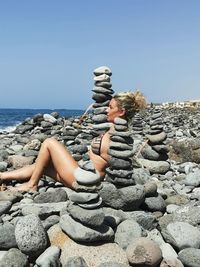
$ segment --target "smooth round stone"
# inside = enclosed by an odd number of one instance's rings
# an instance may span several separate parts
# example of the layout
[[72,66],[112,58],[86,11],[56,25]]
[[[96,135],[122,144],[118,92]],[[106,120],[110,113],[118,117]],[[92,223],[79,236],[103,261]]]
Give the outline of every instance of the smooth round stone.
[[163,125],[156,125],[158,124],[151,126],[151,130],[160,130],[160,133],[163,129]]
[[101,206],[102,202],[102,198],[100,197],[99,196],[98,201],[95,200],[90,202],[89,204],[89,202],[84,204],[78,203],[77,204],[81,207],[87,209],[95,209]]
[[108,122],[104,122],[104,123],[97,124],[93,124],[93,128],[97,130],[105,130],[110,129],[111,125],[112,124]]
[[121,186],[128,186],[135,185],[135,184],[134,180],[130,179],[123,178],[119,178],[114,176],[113,177],[109,176],[107,178],[106,176],[106,181],[107,181],[116,185]]
[[97,76],[102,74],[106,74],[110,76],[112,75],[112,73],[109,67],[105,66],[101,66],[97,68],[92,72]]
[[131,136],[125,137],[118,136],[114,135],[116,136],[111,136],[110,139],[115,142],[120,142],[130,144],[130,145],[133,144],[133,138]]
[[149,132],[150,135],[153,136],[159,134],[163,132],[163,128],[162,130],[160,129],[151,129]]
[[113,148],[119,150],[132,150],[133,148],[134,147],[125,143],[119,142],[115,142],[111,141],[110,144],[110,148]]
[[110,131],[110,134],[114,136],[117,135],[115,136],[128,137],[131,135],[130,131],[127,131],[125,132],[113,130],[114,131]]
[[110,102],[110,100],[106,100],[106,101],[99,103],[95,103],[93,104],[93,108],[96,108],[108,106]]
[[121,159],[115,157],[111,157],[111,159],[109,159],[108,163],[112,168],[117,169],[130,169],[130,168],[132,165],[132,161],[128,159],[127,160]]
[[92,91],[96,93],[112,94],[114,93],[114,90],[110,88],[108,89],[109,88],[99,87],[94,87]]
[[78,163],[80,168],[85,169],[83,170],[95,172],[96,171],[93,163],[91,160],[86,160],[88,161],[84,160],[80,160]]
[[133,156],[134,155],[134,151],[132,150],[127,150],[121,151],[119,150],[109,149],[108,154],[109,152],[109,155],[116,157],[120,159],[126,159]]
[[94,115],[103,114],[107,114],[107,111],[106,111],[108,107],[98,107],[100,108],[95,108],[93,111]]
[[127,120],[126,120],[118,117],[114,119],[114,123],[120,125],[124,125],[128,126],[128,124]]
[[151,117],[152,119],[156,119],[162,116],[162,113],[160,112],[156,113],[154,113]]
[[99,241],[110,241],[113,239],[114,233],[111,227],[108,226],[103,224],[99,227],[92,228],[85,226],[81,223],[73,219],[70,215],[66,214],[65,214],[61,216],[60,222],[60,226],[63,231],[73,239],[76,241],[83,242],[90,242],[88,243]]
[[97,173],[95,173],[81,169],[79,166],[74,172],[74,175],[76,180],[79,184],[86,185],[92,185],[96,184],[100,182],[100,175],[98,171],[95,172]]
[[111,99],[112,97],[109,95],[108,95],[101,93],[95,93],[94,95],[93,93],[92,99],[99,103],[100,102],[101,103]]
[[115,130],[118,131],[127,131],[127,126],[121,125],[115,125]]
[[73,182],[73,187],[75,191],[80,192],[86,192],[90,193],[97,192],[102,189],[102,184],[100,183],[92,185],[82,185],[76,182]]
[[107,169],[106,167],[106,173],[107,173],[112,176],[117,176],[115,177],[130,179],[132,177],[133,171],[134,170],[118,170],[112,169],[108,167]]
[[150,124],[150,126],[163,124],[163,120],[160,118],[158,118],[154,120],[151,120],[149,124]]
[[96,81],[95,84],[95,86],[100,87],[104,87],[108,89],[112,87],[112,84],[109,82],[102,82]]
[[179,252],[178,255],[179,258],[184,265],[185,266],[195,267],[199,267],[200,265],[200,249],[194,248],[185,248]]
[[94,79],[94,81],[109,82],[110,82],[110,76],[106,74],[102,74],[97,76],[96,76],[92,79]]
[[98,194],[96,193],[78,192],[80,193],[74,192],[73,191],[69,197],[70,200],[76,203],[86,203],[92,200],[94,200],[98,198]]
[[153,267],[158,266],[162,259],[162,252],[160,248],[157,243],[149,239],[142,237],[138,237],[140,238],[135,238],[128,246],[126,251],[128,260],[131,265],[136,266],[151,266]]
[[102,123],[107,122],[107,115],[105,114],[97,114],[99,115],[94,115],[92,118],[93,122],[98,123]]
[[57,121],[54,117],[49,114],[44,114],[43,117],[46,122],[48,122],[53,123]]
[[167,135],[165,132],[161,132],[161,133],[154,135],[146,135],[146,136],[152,144],[158,144],[166,139]]
[[37,266],[41,266],[45,267],[52,266],[52,267],[56,266],[60,267],[61,265],[60,261],[59,259],[61,254],[61,250],[60,247],[54,246],[55,245],[48,247],[36,260],[36,264]]

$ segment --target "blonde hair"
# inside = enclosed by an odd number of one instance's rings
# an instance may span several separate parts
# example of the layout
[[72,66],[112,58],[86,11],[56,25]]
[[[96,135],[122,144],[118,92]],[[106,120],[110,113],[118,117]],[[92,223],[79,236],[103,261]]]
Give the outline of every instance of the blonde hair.
[[112,97],[117,101],[117,103],[119,108],[125,110],[125,117],[128,121],[129,120],[135,115],[135,113],[147,107],[147,103],[145,98],[143,94],[139,91],[138,90],[135,92],[124,92],[118,93]]

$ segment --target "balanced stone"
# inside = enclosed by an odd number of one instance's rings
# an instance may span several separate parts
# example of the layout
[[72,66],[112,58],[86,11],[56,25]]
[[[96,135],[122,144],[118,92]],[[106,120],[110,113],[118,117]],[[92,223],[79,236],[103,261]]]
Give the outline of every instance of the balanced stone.
[[126,120],[118,117],[114,119],[114,123],[117,125],[123,125],[128,126],[128,124]]
[[92,72],[97,76],[102,74],[106,74],[110,76],[112,75],[112,74],[111,70],[106,66],[102,66],[97,68]]
[[108,94],[113,94],[114,92],[111,88],[107,89],[109,88],[99,87],[94,87],[92,90],[93,92],[98,93],[102,93],[107,95]]
[[96,81],[95,84],[95,86],[100,87],[104,87],[108,89],[112,87],[112,84],[109,82],[102,82]]
[[110,144],[110,148],[115,148],[117,150],[131,150],[134,148],[132,146],[126,143],[119,142],[115,142],[111,141]]
[[109,153],[111,156],[118,157],[120,159],[126,159],[133,156],[134,154],[133,150],[119,150],[109,149]]
[[103,114],[97,114],[99,115],[94,115],[92,118],[92,120],[96,123],[102,123],[107,121],[107,115]]
[[100,183],[100,175],[98,171],[96,171],[96,173],[89,171],[87,171],[79,167],[78,166],[74,172],[74,175],[76,180],[79,184],[86,185],[93,185],[98,183],[99,181]]
[[93,227],[102,225],[104,221],[105,216],[102,210],[103,209],[93,209],[87,210],[89,209],[84,209],[74,204],[69,204],[67,210],[73,218],[73,219],[77,220],[87,226]]
[[85,226],[75,220],[70,216],[67,214],[63,215],[62,214],[60,221],[60,225],[63,231],[72,238],[76,241],[90,242],[101,241],[108,241],[113,239],[114,233],[111,227],[108,226],[104,224],[98,227],[92,228]]
[[86,209],[95,209],[100,207],[102,203],[102,198],[100,197],[97,198],[99,199],[92,200],[86,203],[77,203],[77,205]]
[[92,200],[94,200],[98,199],[98,194],[96,193],[78,192],[80,193],[74,192],[70,194],[69,198],[72,202],[81,203],[86,203]]
[[132,177],[133,171],[134,170],[120,170],[112,169],[109,167],[107,168],[106,169],[106,173],[110,174],[109,175],[118,177],[123,178],[130,179]]
[[130,159],[124,160],[126,159],[120,159],[115,157],[111,157],[108,162],[109,166],[110,166],[115,169],[129,169],[132,165],[132,163]]
[[93,115],[103,114],[107,114],[107,107],[98,107],[100,108],[95,108],[93,112],[95,114]]
[[116,136],[111,136],[110,139],[115,142],[119,142],[126,143],[130,145],[133,144],[133,139],[129,136],[125,137],[114,135]]
[[101,93],[95,93],[94,95],[93,93],[92,99],[96,101],[97,103],[101,103],[105,101],[110,100],[112,97],[109,95],[108,95]]
[[106,107],[109,105],[110,101],[110,99],[107,100],[103,102],[98,102],[97,104],[97,102],[93,104],[93,108]]
[[94,81],[99,81],[110,82],[110,76],[106,74],[102,74],[94,77]]

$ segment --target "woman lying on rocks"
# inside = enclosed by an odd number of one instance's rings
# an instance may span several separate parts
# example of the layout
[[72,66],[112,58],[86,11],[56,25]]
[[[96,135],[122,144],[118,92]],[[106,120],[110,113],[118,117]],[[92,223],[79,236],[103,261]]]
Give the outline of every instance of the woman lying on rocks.
[[[11,180],[15,180],[28,181],[19,186],[8,188],[12,190],[23,191],[36,191],[38,186],[39,181],[42,176],[46,175],[63,184],[68,187],[73,188],[73,184],[75,181],[75,172],[78,168],[78,164],[77,162],[63,144],[53,138],[47,138],[42,144],[36,160],[34,164],[26,166],[16,170],[0,173],[0,181],[5,182]],[[123,118],[129,121],[134,115],[138,111],[146,106],[146,102],[144,96],[140,92],[136,91],[135,93],[129,92],[125,92],[117,94],[111,99],[107,110],[107,121],[113,123],[116,117]],[[103,179],[105,175],[105,171],[109,157],[108,151],[109,147],[111,126],[110,130],[105,133],[99,137],[97,137],[92,141],[90,150],[89,151],[89,157],[95,168]]]

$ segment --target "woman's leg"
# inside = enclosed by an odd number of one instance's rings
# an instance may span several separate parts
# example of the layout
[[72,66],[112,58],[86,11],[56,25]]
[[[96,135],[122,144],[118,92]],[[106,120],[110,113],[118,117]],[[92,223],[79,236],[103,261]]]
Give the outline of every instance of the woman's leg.
[[26,166],[25,166],[21,168],[14,170],[0,173],[0,179],[4,180],[2,181],[11,180],[29,180],[32,175],[33,172],[35,167],[35,164],[30,165]]
[[43,143],[40,150],[35,164],[34,165],[33,171],[29,181],[18,187],[15,189],[24,191],[29,190],[37,190],[37,186],[39,181],[43,174],[51,176],[51,177],[69,187],[72,187],[74,180],[74,170],[78,167],[78,163],[74,159],[64,146],[64,145],[59,142],[53,138],[47,138]]

